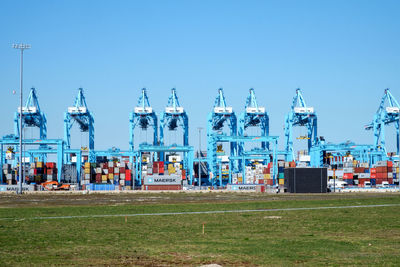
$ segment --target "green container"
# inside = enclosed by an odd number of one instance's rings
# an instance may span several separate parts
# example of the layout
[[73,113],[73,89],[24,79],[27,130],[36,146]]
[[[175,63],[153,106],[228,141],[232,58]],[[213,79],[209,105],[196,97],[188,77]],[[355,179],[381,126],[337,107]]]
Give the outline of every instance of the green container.
[[279,173],[278,176],[279,179],[284,179],[284,173]]

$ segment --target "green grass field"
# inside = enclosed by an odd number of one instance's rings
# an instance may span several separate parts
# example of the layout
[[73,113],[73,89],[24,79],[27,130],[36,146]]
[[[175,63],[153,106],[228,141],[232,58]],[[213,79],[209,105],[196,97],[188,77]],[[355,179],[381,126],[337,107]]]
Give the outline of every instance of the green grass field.
[[[39,219],[34,217],[48,217],[86,215],[151,213],[248,209],[264,209],[308,207],[389,204],[400,204],[400,194],[293,195],[241,194],[217,193],[160,193],[162,194],[66,195],[0,195],[0,266],[37,265],[126,266],[195,266],[214,263],[224,266],[290,266],[353,265],[400,266],[400,206],[363,208],[251,212],[247,213],[199,214],[125,217]],[[201,233],[204,222],[205,234]]]

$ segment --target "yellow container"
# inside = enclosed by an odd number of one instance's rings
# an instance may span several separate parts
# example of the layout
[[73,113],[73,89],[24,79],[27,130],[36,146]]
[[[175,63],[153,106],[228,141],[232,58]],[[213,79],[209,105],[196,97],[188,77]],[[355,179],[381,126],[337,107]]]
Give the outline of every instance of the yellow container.
[[37,162],[36,165],[37,168],[43,168],[43,162]]
[[84,169],[89,168],[90,168],[90,162],[85,162],[84,167],[86,168]]
[[271,174],[264,174],[264,179],[271,179]]
[[114,176],[115,175],[111,173],[109,174],[108,175],[108,179],[113,180]]
[[91,169],[90,168],[86,168],[85,166],[84,173],[86,174],[90,174],[91,173]]
[[102,180],[105,181],[107,180],[107,175],[102,175]]
[[284,179],[279,179],[279,185],[284,185]]

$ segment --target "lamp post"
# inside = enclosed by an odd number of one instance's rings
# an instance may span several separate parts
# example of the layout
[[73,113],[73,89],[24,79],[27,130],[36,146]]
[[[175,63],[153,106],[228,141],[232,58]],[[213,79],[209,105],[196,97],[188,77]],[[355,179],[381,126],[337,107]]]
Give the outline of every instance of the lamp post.
[[23,87],[23,53],[25,49],[30,49],[32,45],[26,44],[21,44],[13,44],[12,48],[17,49],[19,49],[21,53],[20,54],[20,102],[19,113],[20,117],[19,132],[20,133],[19,140],[20,155],[19,160],[19,180],[18,182],[19,188],[17,191],[18,194],[22,194],[23,166],[22,144],[23,134],[22,118],[23,114],[22,109]]
[[199,161],[198,166],[198,176],[199,190],[201,190],[201,130],[203,129],[202,127],[198,127],[199,133],[199,150],[198,157]]

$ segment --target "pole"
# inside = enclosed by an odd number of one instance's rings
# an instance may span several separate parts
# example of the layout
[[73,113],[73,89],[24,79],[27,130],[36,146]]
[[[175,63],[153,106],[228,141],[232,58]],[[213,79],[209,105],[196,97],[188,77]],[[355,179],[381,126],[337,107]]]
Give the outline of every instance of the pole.
[[20,95],[19,116],[20,121],[19,128],[19,148],[20,152],[19,163],[19,180],[18,182],[19,188],[17,192],[18,194],[22,194],[23,171],[23,149],[22,145],[23,133],[23,126],[22,122],[23,114],[22,110],[23,88],[23,53],[24,49],[29,49],[31,45],[25,44],[15,44],[14,43],[13,48],[18,49],[21,51],[20,56]]
[[202,127],[198,127],[199,133],[199,150],[198,157],[199,161],[198,166],[198,178],[199,188],[201,191],[201,130],[203,129]]
[[23,49],[21,49],[20,62],[20,126],[19,124],[20,132],[19,142],[20,152],[19,181],[19,188],[18,193],[22,195],[22,188],[23,170],[23,154],[22,149],[23,151],[22,143],[23,133],[22,120],[23,112],[22,114],[23,90]]

